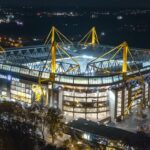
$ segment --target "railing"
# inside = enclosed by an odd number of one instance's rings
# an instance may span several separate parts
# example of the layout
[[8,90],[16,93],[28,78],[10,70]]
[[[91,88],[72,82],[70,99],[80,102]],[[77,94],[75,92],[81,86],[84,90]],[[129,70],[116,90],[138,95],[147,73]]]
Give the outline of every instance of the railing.
[[[83,76],[67,75],[57,74],[55,80],[56,82],[72,84],[87,85],[94,85],[109,84],[121,81],[123,80],[122,74],[115,75],[111,76]],[[40,71],[30,69],[26,68],[19,67],[17,66],[13,66],[4,64],[0,64],[0,70],[8,71],[21,74],[28,76],[36,77],[38,78]],[[48,79],[49,77],[49,73],[47,72],[43,72],[42,74],[42,78]],[[148,67],[140,69],[140,72],[146,71],[150,70],[150,66],[148,66]],[[132,72],[128,72],[127,75],[131,75],[137,73],[138,73],[138,71],[134,71]]]
[[[38,77],[40,72],[40,71],[30,69],[26,68],[23,68],[21,67],[8,65],[0,64],[0,70],[10,71],[11,72],[18,73],[31,76],[36,77]],[[43,73],[42,76],[42,78],[49,78],[49,73]]]
[[56,82],[58,82],[72,84],[87,85],[96,85],[109,84],[120,81],[122,80],[122,76],[120,75],[111,76],[110,78],[110,76],[102,77],[93,77],[81,76],[83,77],[73,76],[61,75],[57,75],[55,79]]

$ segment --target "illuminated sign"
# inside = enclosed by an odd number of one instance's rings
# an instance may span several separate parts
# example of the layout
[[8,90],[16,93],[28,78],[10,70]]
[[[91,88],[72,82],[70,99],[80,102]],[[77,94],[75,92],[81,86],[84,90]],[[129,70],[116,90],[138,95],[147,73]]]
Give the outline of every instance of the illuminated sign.
[[10,75],[8,75],[7,78],[8,81],[11,81],[12,80],[12,76]]
[[20,79],[12,77],[11,75],[4,75],[0,74],[0,79],[4,79],[10,81],[15,81],[19,82],[20,80]]
[[0,78],[3,79],[7,79],[7,76],[0,74]]

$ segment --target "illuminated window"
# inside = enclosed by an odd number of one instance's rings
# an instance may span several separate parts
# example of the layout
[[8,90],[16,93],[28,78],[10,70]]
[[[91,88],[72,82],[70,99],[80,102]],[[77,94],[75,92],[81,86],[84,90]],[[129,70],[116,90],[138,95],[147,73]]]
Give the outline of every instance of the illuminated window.
[[38,76],[39,75],[39,71],[30,70],[30,75],[34,76]]
[[21,70],[19,69],[21,68],[17,67],[12,66],[11,69],[11,71],[15,72],[19,72]]
[[11,66],[7,65],[3,65],[3,69],[6,70],[10,71]]
[[29,74],[29,69],[27,69],[21,68],[20,71],[20,73],[27,74]]
[[85,139],[90,141],[91,139],[90,134],[84,133],[82,137]]

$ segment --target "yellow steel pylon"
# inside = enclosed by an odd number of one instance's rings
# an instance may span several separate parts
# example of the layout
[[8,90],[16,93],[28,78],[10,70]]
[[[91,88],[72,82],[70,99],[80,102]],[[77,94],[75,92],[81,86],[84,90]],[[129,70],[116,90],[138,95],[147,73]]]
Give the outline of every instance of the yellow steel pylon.
[[51,30],[52,30],[51,40],[51,44],[53,44],[55,41],[55,27],[53,25]]
[[78,44],[82,44],[86,45],[90,44],[94,46],[94,45],[99,44],[98,36],[97,35],[96,28],[94,27],[92,27],[92,29],[79,41]]
[[127,66],[128,52],[128,45],[125,41],[123,44],[123,62],[122,69],[122,73],[125,74],[127,73]]
[[52,44],[51,51],[51,68],[50,77],[50,81],[54,82],[55,80],[56,66],[56,44],[55,40]]
[[92,45],[95,45],[96,43],[96,30],[94,26],[91,31],[92,35],[92,40],[91,38],[92,42],[91,40]]

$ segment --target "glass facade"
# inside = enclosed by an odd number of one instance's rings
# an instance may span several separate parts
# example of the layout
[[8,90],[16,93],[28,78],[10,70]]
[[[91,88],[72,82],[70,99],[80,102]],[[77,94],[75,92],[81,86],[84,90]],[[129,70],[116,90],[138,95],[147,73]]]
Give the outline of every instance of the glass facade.
[[11,99],[16,101],[20,101],[22,102],[29,103],[30,105],[31,101],[32,93],[31,89],[31,85],[23,83],[16,81],[12,81],[11,86],[11,92],[10,90],[11,95]]
[[131,87],[127,89],[126,87],[122,87],[114,89],[115,103],[114,106],[113,105],[115,112],[114,110],[115,115],[114,113],[115,118],[122,116],[124,116],[126,113],[133,112],[139,109],[139,107],[143,106],[146,107],[150,105],[150,93],[149,95],[150,88],[149,84],[145,82],[145,83],[141,89],[141,86]]
[[80,117],[88,119],[97,120],[101,120],[109,117],[109,108],[107,96],[107,92],[108,86],[103,87],[99,88],[91,87],[70,86],[65,86],[63,94],[63,110],[65,113],[67,115],[74,118],[80,118]]
[[[75,119],[80,117],[93,120],[102,120],[110,117],[109,97],[108,91],[110,87],[115,86],[122,84],[123,79],[121,74],[110,76],[91,76],[63,75],[57,74],[55,80],[57,82],[53,83],[62,87],[62,95],[59,94],[59,90],[55,95],[56,103],[61,97],[62,101],[62,109],[64,113],[67,116]],[[141,101],[141,100],[145,101],[145,105],[148,106],[150,105],[150,88],[148,83],[145,83],[144,87],[142,92],[137,92],[139,89],[139,87],[136,87],[129,89],[125,87],[116,90],[115,100],[117,104],[113,107],[116,111],[116,117],[122,116],[126,111],[131,101],[134,99],[131,106],[131,111],[133,108],[137,108]],[[20,80],[13,80],[9,74],[5,76],[1,74],[0,78],[7,80],[12,80],[10,87],[10,93],[8,93],[8,85],[4,88],[0,90],[0,96],[5,98],[30,104],[34,100],[34,95],[31,88],[33,84],[26,81],[20,82]],[[5,65],[0,64],[0,69],[17,73],[17,75],[24,74],[25,76],[29,75],[30,77],[34,78],[39,76],[39,71],[29,69],[16,66]],[[49,78],[49,72],[45,72],[41,74],[43,78]],[[49,96],[49,100],[51,99]]]
[[122,91],[118,91],[117,94],[117,117],[121,116],[121,112],[122,102],[122,93],[123,95]]
[[121,75],[110,76],[102,77],[91,77],[93,76],[89,77],[83,76],[81,77],[77,76],[57,75],[56,76],[55,81],[63,83],[73,84],[80,85],[97,85],[108,84],[112,84],[116,82],[122,81],[122,79],[123,79]]
[[142,100],[143,102],[143,97],[144,99],[143,94],[143,93],[142,89],[138,86],[139,87],[135,87],[131,89],[131,101],[133,101],[132,104],[131,108],[132,107],[133,108],[137,108],[138,106],[138,104],[139,106]]
[[[75,59],[76,59],[80,66],[80,71],[74,69],[70,72],[64,73],[64,70],[69,70],[69,66],[75,65],[70,58],[65,57],[62,61],[62,57],[57,58],[56,65],[56,69],[55,82],[53,83],[46,81],[45,82],[42,89],[43,93],[43,98],[40,94],[40,88],[35,88],[35,92],[32,84],[38,87],[38,79],[40,74],[43,80],[47,80],[50,78],[51,62],[50,60],[46,61],[49,51],[49,47],[41,46],[23,48],[9,51],[10,50],[6,51],[5,55],[1,57],[0,71],[4,74],[0,76],[0,93],[1,99],[4,99],[18,101],[31,104],[36,99],[37,101],[39,94],[41,104],[45,103],[51,106],[55,107],[60,107],[66,116],[76,119],[77,118],[84,118],[92,120],[102,120],[110,117],[110,115],[114,117],[119,117],[125,114],[128,107],[131,103],[131,110],[139,105],[142,100],[146,106],[150,106],[150,86],[145,80],[145,84],[141,92],[136,92],[139,91],[139,87],[129,88],[124,84],[123,76],[120,71],[123,63],[122,58],[116,57],[118,60],[109,59],[109,57],[112,57],[111,54],[104,58],[95,59],[98,53],[91,52],[95,55],[91,56],[93,57],[84,55],[84,51],[80,52],[80,56],[77,51],[85,47],[81,46],[76,49],[76,44],[69,48],[66,44],[66,51],[73,47],[73,52],[71,55]],[[139,70],[143,75],[150,71],[150,64],[149,58],[145,60],[145,55],[141,55],[144,60],[138,58],[136,62],[139,69],[132,69],[134,64],[132,59],[128,58],[128,63],[132,70],[127,72],[128,77],[135,76],[139,75]],[[102,51],[99,53],[107,52],[110,47],[110,49],[113,47],[101,46],[99,47]],[[31,58],[31,55],[35,55],[31,61],[26,58]],[[91,51],[91,46],[85,48]],[[13,74],[16,78],[20,77],[20,79],[13,79]],[[114,91],[113,87],[118,87]],[[130,102],[134,99],[133,104]],[[112,111],[115,115],[111,115]],[[108,102],[112,99],[111,103]],[[111,109],[110,104],[112,107]]]

